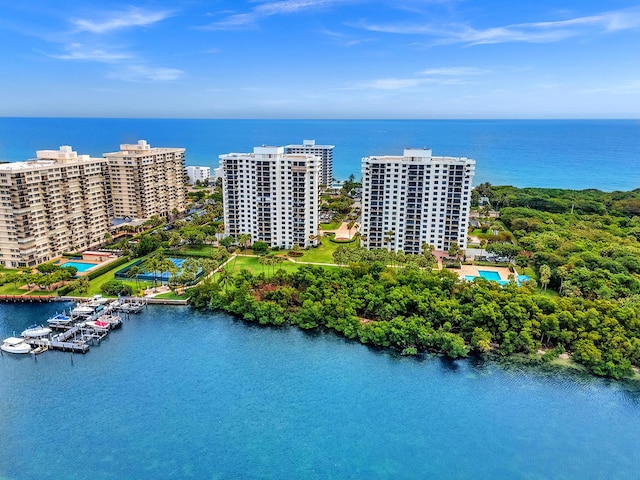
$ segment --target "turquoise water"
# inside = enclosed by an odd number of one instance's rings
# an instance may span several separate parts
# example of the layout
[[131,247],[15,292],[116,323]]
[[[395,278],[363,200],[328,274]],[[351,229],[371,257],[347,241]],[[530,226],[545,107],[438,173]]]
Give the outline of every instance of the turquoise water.
[[479,275],[487,280],[494,281],[498,281],[502,280],[500,275],[498,272],[490,271],[478,270]]
[[0,118],[0,160],[17,161],[34,157],[37,149],[56,149],[61,145],[72,145],[79,153],[97,156],[119,149],[119,143],[131,143],[143,138],[155,146],[185,147],[187,165],[218,166],[220,153],[252,151],[255,145],[282,145],[314,138],[318,144],[332,144],[336,146],[334,154],[334,176],[345,180],[350,173],[360,178],[361,158],[368,155],[401,154],[405,147],[432,147],[434,155],[465,156],[477,160],[474,185],[487,181],[495,185],[535,186],[579,189],[596,188],[603,190],[630,190],[640,187],[640,168],[629,168],[629,164],[640,159],[640,121],[636,120],[268,120],[195,120],[173,119]]
[[[294,329],[258,328],[222,315],[197,313],[183,307],[153,307],[125,322],[123,328],[83,356],[50,351],[36,358],[0,356],[0,478],[12,479],[191,479],[368,479],[485,478],[522,479],[637,479],[640,456],[637,440],[640,423],[640,393],[604,380],[559,374],[552,375],[471,360],[452,362],[436,357],[413,359],[378,351],[326,334],[305,333]],[[0,336],[42,320],[65,304],[0,305]]]
[[79,262],[71,261],[67,261],[59,265],[62,267],[74,267],[76,268],[78,272],[84,272],[96,266],[98,264],[96,263]]

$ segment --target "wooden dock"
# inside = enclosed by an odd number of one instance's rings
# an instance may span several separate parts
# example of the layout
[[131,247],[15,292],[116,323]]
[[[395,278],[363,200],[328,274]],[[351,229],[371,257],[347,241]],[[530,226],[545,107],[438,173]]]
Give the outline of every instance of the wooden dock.
[[49,349],[75,353],[87,353],[89,350],[89,345],[80,341],[62,341],[50,339],[26,339],[25,342],[37,349],[42,348],[42,351]]

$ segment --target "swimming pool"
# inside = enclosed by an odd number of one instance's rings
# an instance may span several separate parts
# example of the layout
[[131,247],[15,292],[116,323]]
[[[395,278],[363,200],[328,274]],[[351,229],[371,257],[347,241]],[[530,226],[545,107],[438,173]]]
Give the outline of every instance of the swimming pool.
[[98,265],[97,263],[85,262],[67,261],[61,264],[60,263],[60,267],[75,267],[79,273],[82,273]]
[[494,281],[498,281],[502,280],[499,273],[497,272],[492,271],[478,270],[479,275],[487,280]]

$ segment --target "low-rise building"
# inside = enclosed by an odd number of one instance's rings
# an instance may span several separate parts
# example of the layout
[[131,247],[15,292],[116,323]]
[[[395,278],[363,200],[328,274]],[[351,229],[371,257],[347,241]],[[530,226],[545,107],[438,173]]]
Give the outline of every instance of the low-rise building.
[[186,169],[188,180],[191,185],[196,184],[196,182],[205,183],[209,181],[211,177],[211,168],[202,166],[187,166]]

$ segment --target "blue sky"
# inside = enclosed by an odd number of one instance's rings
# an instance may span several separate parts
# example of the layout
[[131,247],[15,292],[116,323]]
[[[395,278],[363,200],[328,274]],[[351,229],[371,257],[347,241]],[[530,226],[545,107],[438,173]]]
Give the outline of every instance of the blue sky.
[[632,1],[600,1],[354,0],[224,0],[168,2],[161,0],[142,2],[44,0],[0,1],[0,116],[65,116],[225,118],[638,118],[640,110],[640,3]]

